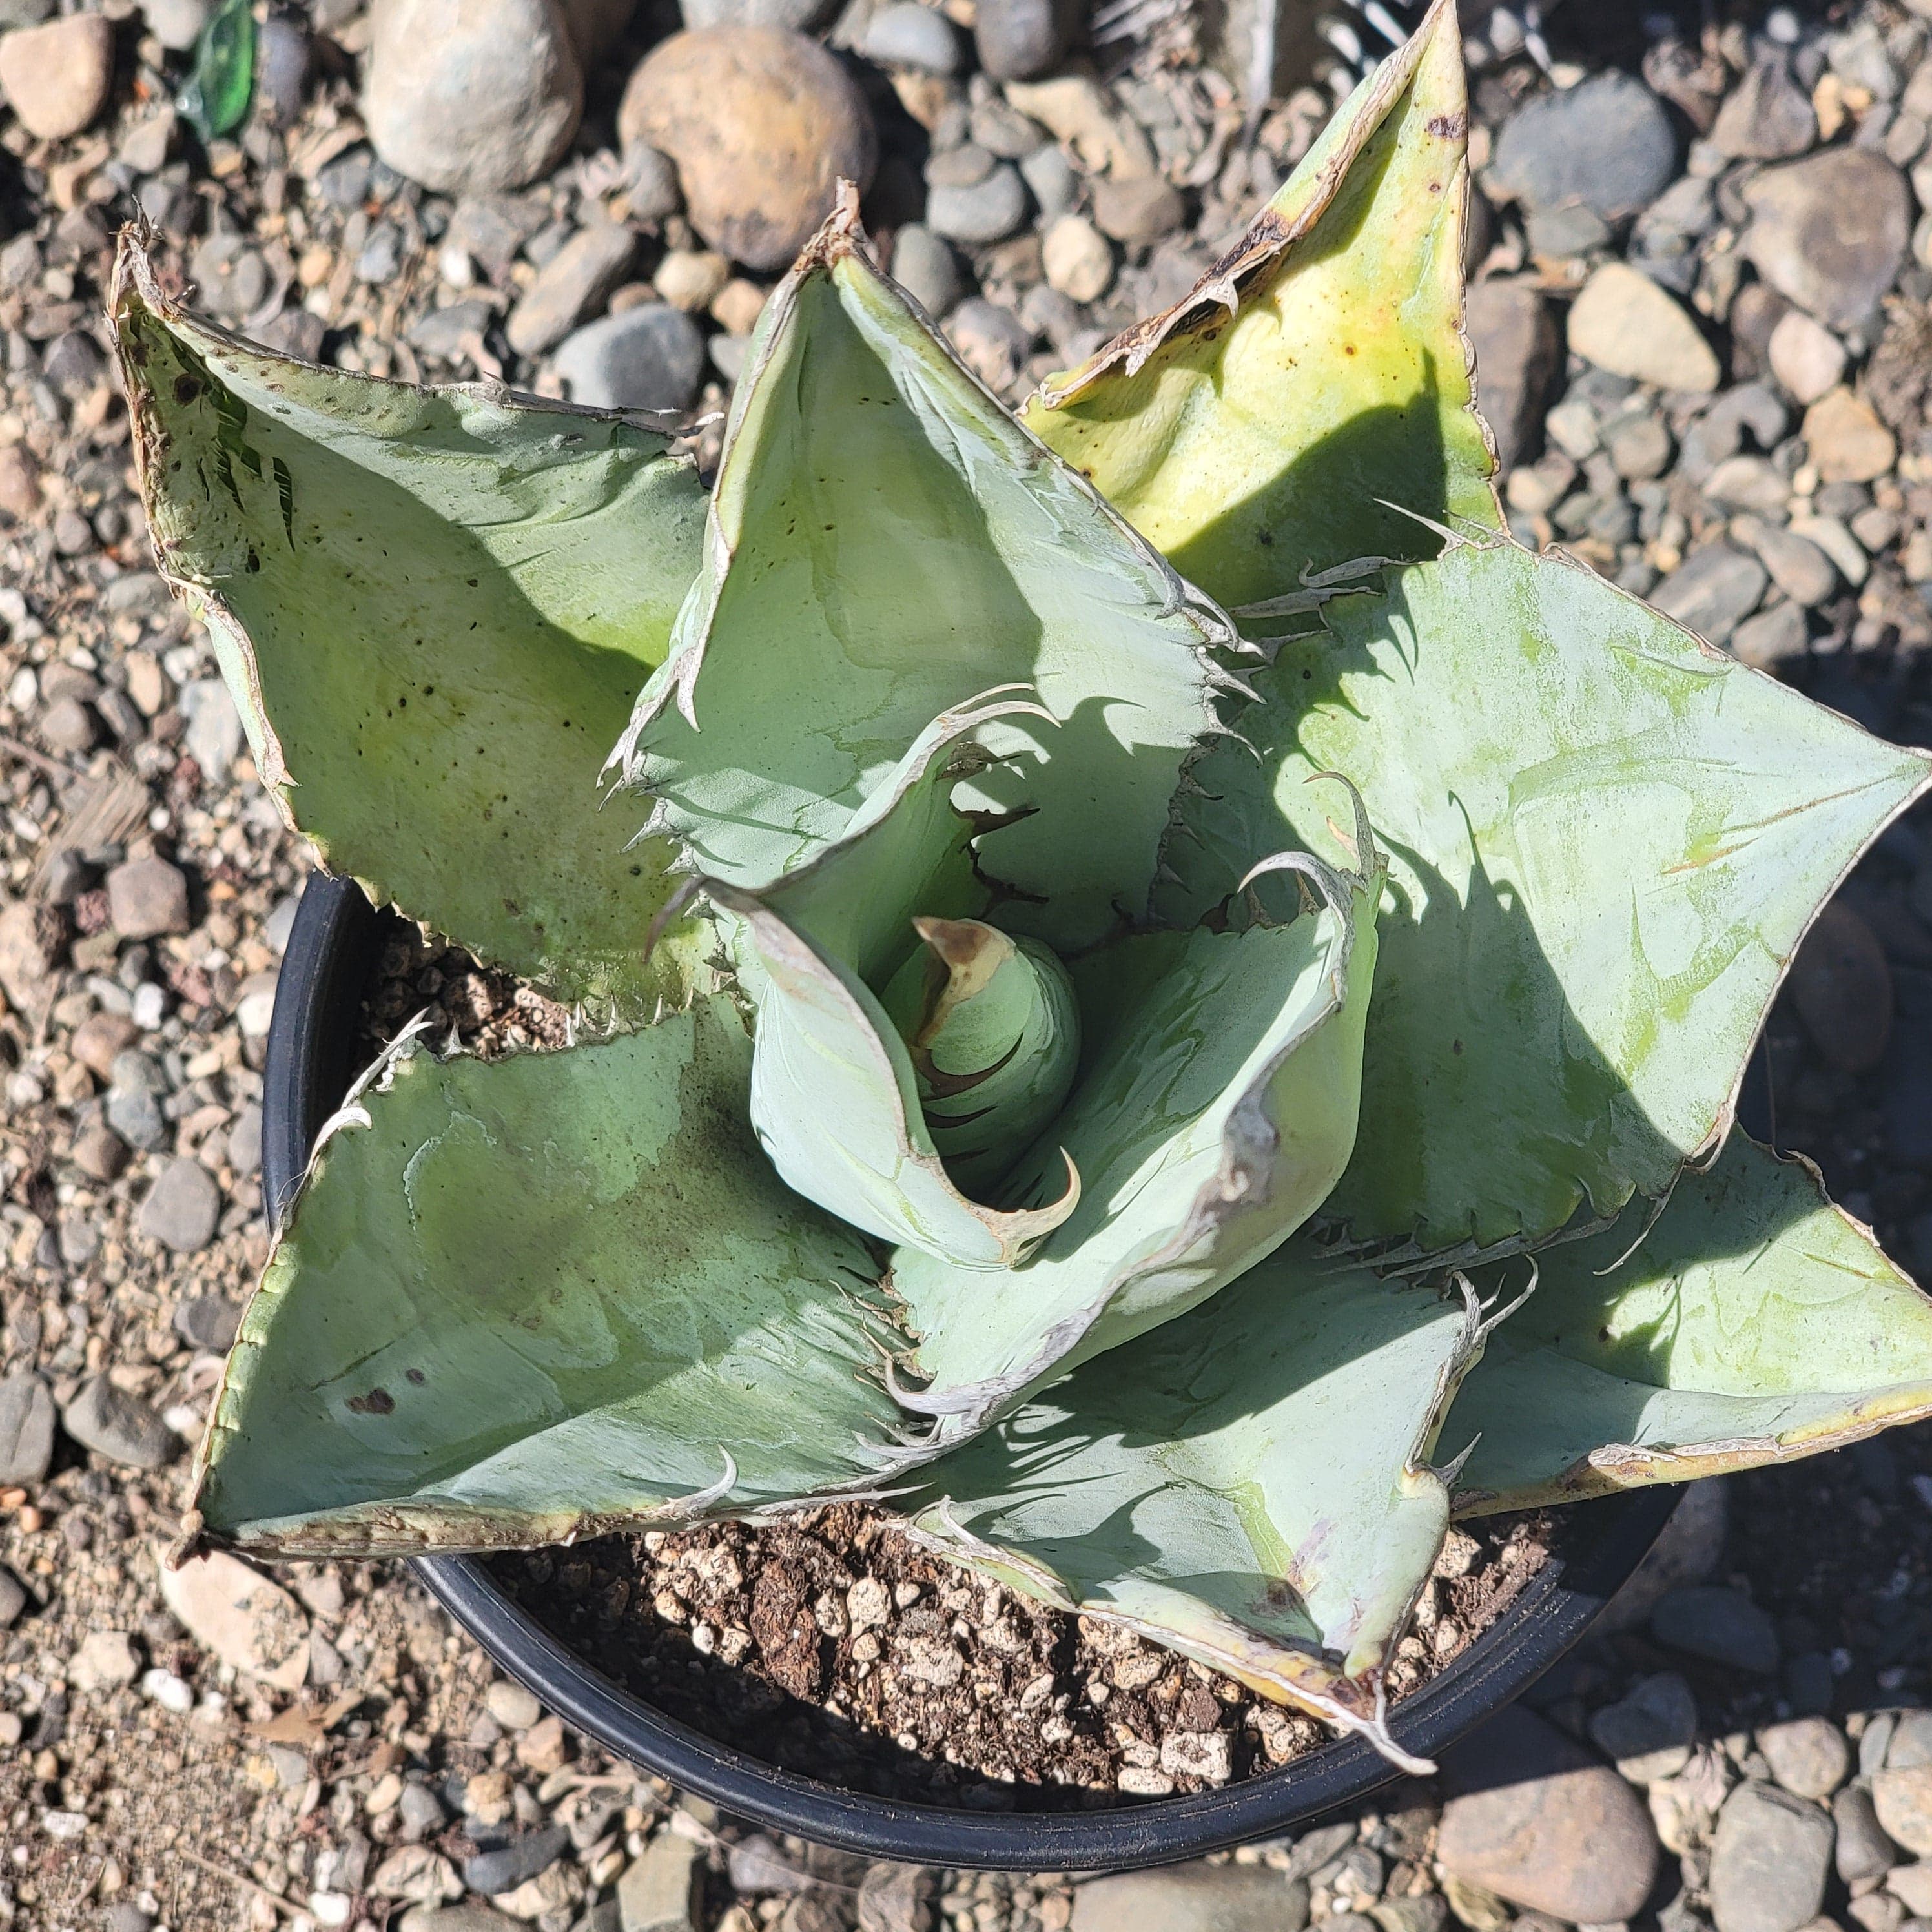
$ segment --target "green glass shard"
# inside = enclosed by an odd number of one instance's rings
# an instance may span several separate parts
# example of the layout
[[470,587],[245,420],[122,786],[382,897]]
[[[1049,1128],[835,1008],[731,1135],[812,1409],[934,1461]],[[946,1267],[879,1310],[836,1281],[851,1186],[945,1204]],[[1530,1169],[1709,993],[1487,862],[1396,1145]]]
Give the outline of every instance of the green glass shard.
[[235,130],[246,116],[254,90],[256,31],[250,0],[222,0],[207,20],[196,43],[191,72],[177,95],[177,108],[196,131],[204,145]]

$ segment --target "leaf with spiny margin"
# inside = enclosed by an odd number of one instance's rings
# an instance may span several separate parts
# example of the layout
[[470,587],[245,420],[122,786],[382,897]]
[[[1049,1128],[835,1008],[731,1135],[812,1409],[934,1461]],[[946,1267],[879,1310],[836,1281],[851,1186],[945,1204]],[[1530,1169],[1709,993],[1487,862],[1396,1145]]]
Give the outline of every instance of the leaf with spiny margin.
[[736,392],[710,508],[704,573],[614,760],[656,800],[651,824],[686,845],[692,870],[755,892],[834,842],[932,719],[993,688],[1028,686],[1058,727],[1010,720],[986,736],[989,749],[1020,762],[984,773],[969,802],[1019,818],[987,845],[981,868],[1016,894],[1000,922],[1066,952],[1145,914],[1171,798],[1186,755],[1216,724],[1208,642],[1232,641],[1232,627],[1086,484],[1021,429],[868,260],[853,206],[838,210],[766,304]]
[[1408,512],[1501,528],[1486,433],[1473,410],[1468,351],[1461,332],[1467,111],[1460,38],[1451,0],[1439,0],[1413,38],[1361,84],[1250,230],[1175,308],[1126,332],[1072,374],[1050,378],[1022,413],[1025,425],[1084,475],[1190,580],[1232,608],[1298,592],[1307,576],[1369,555],[1409,560],[1435,554],[1438,539]]
[[1454,1500],[1460,1515],[1540,1506],[1644,1484],[1729,1472],[1838,1448],[1890,1426],[1932,1415],[1932,1300],[1887,1260],[1867,1229],[1830,1202],[1809,1162],[1785,1160],[1736,1132],[1712,1171],[1686,1172],[1660,1213],[1640,1202],[1606,1232],[1545,1251],[1535,1292],[1496,1332],[1452,1409],[1444,1438],[1450,1448],[1475,1442]]
[[899,1395],[909,1409],[935,1418],[936,1442],[961,1439],[1055,1376],[1192,1308],[1256,1265],[1316,1211],[1345,1168],[1355,1141],[1363,1034],[1376,968],[1379,864],[1371,850],[1366,876],[1313,867],[1316,905],[1288,923],[1136,934],[1073,963],[1084,1039],[1082,1067],[1067,1105],[1002,1186],[1008,1199],[1052,1199],[1064,1160],[1081,1176],[1080,1202],[995,1295],[986,1277],[905,1248],[893,1256],[892,1284],[920,1342],[910,1363],[928,1385]]
[[1423,1253],[1457,1253],[1545,1239],[1586,1206],[1598,1218],[1667,1191],[1684,1160],[1716,1145],[1730,1125],[1744,1064],[1784,970],[1816,913],[1874,836],[1927,786],[1932,758],[1893,746],[1704,644],[1666,617],[1568,560],[1491,540],[1451,544],[1438,560],[1387,573],[1383,594],[1341,596],[1324,607],[1324,628],[1282,644],[1241,724],[1264,755],[1218,747],[1197,764],[1168,858],[1184,881],[1168,897],[1169,916],[1196,916],[1243,866],[1291,836],[1318,851],[1343,850],[1306,778],[1337,770],[1358,785],[1390,864],[1354,1161],[1324,1210],[1362,1241],[1412,1240]]
[[868,1296],[879,1270],[860,1238],[783,1187],[746,1124],[752,1044],[730,1000],[714,994],[640,1032],[591,1046],[491,1062],[409,1053],[361,1102],[368,1124],[344,1126],[324,1141],[242,1324],[198,1460],[196,1505],[208,1539],[279,1555],[355,1556],[542,1545],[632,1523],[752,1510],[867,1478],[877,1464],[861,1448],[890,1437],[899,1420],[877,1370],[898,1338]]
[[1061,1607],[1120,1623],[1274,1698],[1369,1735],[1379,1748],[1412,1769],[1382,1724],[1382,1673],[1441,1549],[1449,1516],[1446,1482],[1429,1464],[1445,1411],[1483,1339],[1472,1305],[1324,1262],[1297,1241],[1203,1307],[1093,1361],[921,1475],[920,1491],[902,1504],[944,1554]]
[[664,658],[673,618],[698,569],[704,503],[693,465],[668,454],[665,440],[619,418],[464,386],[430,390],[302,364],[245,343],[190,316],[161,291],[139,242],[123,236],[112,302],[144,502],[160,569],[208,627],[265,785],[328,865],[482,956],[569,998],[615,998],[632,1016],[682,998],[701,945],[688,926],[646,962],[644,938],[671,890],[664,841],[626,850],[635,820],[598,806],[598,770],[649,670]]

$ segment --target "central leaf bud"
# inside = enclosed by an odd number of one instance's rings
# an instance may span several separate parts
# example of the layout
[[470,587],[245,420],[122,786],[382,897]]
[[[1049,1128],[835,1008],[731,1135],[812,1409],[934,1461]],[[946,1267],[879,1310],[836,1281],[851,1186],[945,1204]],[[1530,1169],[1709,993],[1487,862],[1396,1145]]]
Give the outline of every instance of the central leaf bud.
[[1058,1114],[1072,1084],[1080,1056],[1080,1020],[1072,984],[1064,966],[1048,948],[1032,938],[1016,939],[980,921],[919,917],[912,922],[922,942],[887,984],[882,1002],[909,1050],[926,1126],[956,1186],[982,1200]]

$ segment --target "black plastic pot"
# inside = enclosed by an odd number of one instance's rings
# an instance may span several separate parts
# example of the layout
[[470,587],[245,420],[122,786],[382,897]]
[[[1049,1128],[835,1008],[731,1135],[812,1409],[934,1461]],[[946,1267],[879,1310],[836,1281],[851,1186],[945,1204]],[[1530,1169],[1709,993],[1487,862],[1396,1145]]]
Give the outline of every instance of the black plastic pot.
[[[766,1826],[878,1858],[932,1864],[1043,1870],[1107,1869],[1159,1864],[1281,1833],[1372,1792],[1396,1774],[1363,1739],[1338,1739],[1290,1766],[1227,1789],[1089,1814],[996,1814],[883,1800],[776,1768],[664,1716],[590,1666],[536,1624],[474,1559],[446,1556],[416,1561],[422,1580],[494,1661],[567,1721],[620,1756]],[[1562,1561],[1548,1564],[1505,1613],[1445,1671],[1394,1713],[1390,1727],[1406,1750],[1431,1756],[1514,1700],[1576,1642],[1650,1547],[1674,1508],[1677,1492],[1654,1488],[1574,1507]],[[272,1217],[293,1196],[317,1128],[338,1104],[352,1076],[358,1000],[380,932],[376,916],[352,883],[314,875],[302,898],[280,974],[266,1058],[262,1150],[264,1188]]]

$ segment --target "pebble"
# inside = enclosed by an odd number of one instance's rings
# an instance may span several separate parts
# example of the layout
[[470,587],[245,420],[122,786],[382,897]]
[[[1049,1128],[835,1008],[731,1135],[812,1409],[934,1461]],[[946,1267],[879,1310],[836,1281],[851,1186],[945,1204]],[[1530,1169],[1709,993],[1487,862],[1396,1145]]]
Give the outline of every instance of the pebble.
[[1011,310],[982,298],[973,297],[960,303],[947,320],[947,333],[963,361],[995,391],[1004,391],[1015,382],[1031,346],[1029,332]]
[[[1076,1888],[1071,1932],[1299,1932],[1308,1920],[1308,1888],[1264,1865],[1196,1865],[1126,1874],[1090,1880]],[[1336,1925],[1338,1914],[1324,1922],[1329,1928]]]
[[687,28],[741,26],[778,28],[805,32],[820,26],[837,9],[836,0],[680,0],[680,12]]
[[29,449],[16,442],[0,448],[0,512],[21,522],[28,520],[39,508],[41,500],[39,466]]
[[1076,209],[1080,194],[1080,179],[1063,150],[1055,143],[1048,141],[1018,160],[1020,172],[1040,211],[1042,220],[1049,220]]
[[73,697],[54,702],[42,715],[38,725],[40,736],[50,750],[59,754],[78,758],[89,751],[97,740],[98,727],[95,715],[83,701]]
[[215,1232],[223,1203],[220,1187],[206,1167],[190,1156],[180,1156],[167,1162],[142,1202],[136,1220],[140,1234],[180,1254],[193,1254],[206,1246]]
[[980,0],[975,14],[974,38],[980,65],[994,80],[1024,81],[1050,72],[1057,66],[1077,30],[1081,13],[1072,0]]
[[116,1630],[96,1630],[89,1634],[68,1663],[68,1681],[74,1688],[84,1694],[116,1688],[132,1683],[141,1670],[138,1658],[127,1634]]
[[146,1054],[130,1052],[116,1056],[113,1079],[105,1099],[105,1111],[110,1131],[129,1146],[146,1152],[162,1147],[168,1138],[168,1126],[161,1106],[166,1089],[165,1078],[158,1065]]
[[1654,1832],[1642,1802],[1621,1778],[1535,1715],[1517,1706],[1505,1710],[1447,1756],[1453,1796],[1442,1812],[1438,1856],[1448,1873],[1517,1904],[1578,1924],[1601,1924],[1632,1917],[1643,1906],[1656,1874],[1658,1851]]
[[51,1463],[54,1442],[55,1409],[52,1397],[44,1382],[31,1370],[22,1369],[0,1380],[0,1487],[35,1485],[44,1478]]
[[1882,1876],[1897,1861],[1897,1850],[1880,1824],[1870,1790],[1861,1784],[1838,1790],[1831,1802],[1835,1828],[1835,1864],[1839,1878],[1848,1885]]
[[931,317],[944,316],[959,299],[964,286],[958,260],[950,244],[922,224],[909,224],[898,230],[893,243],[890,268],[893,277]]
[[1726,643],[1742,619],[1756,607],[1768,581],[1768,572],[1756,558],[1720,540],[1705,544],[1692,554],[1651,593],[1651,602],[1657,608],[1715,645]]
[[0,1564],[0,1631],[11,1628],[28,1606],[29,1599],[27,1590],[12,1570],[4,1564]]
[[922,1867],[881,1862],[869,1867],[860,1886],[857,1901],[858,1932],[928,1932],[932,1921],[924,1898],[928,1888],[928,1874]]
[[172,1322],[176,1332],[195,1350],[225,1355],[232,1346],[242,1316],[242,1306],[225,1296],[214,1294],[184,1297],[175,1306]]
[[1186,212],[1178,192],[1160,176],[1150,174],[1126,178],[1106,178],[1091,184],[1094,223],[1103,233],[1130,248],[1148,247],[1183,226]]
[[1788,60],[1780,53],[1767,53],[1756,59],[1721,107],[1707,137],[1718,152],[1734,160],[1781,160],[1805,154],[1818,137],[1817,119],[1809,97],[1793,77]]
[[62,1412],[62,1420],[67,1433],[80,1445],[122,1466],[158,1470],[172,1460],[178,1447],[178,1440],[147,1402],[116,1387],[104,1373],[90,1376]]
[[1605,427],[1601,441],[1618,476],[1627,481],[1645,481],[1661,476],[1668,470],[1674,448],[1669,429],[1659,417],[1646,411],[1622,417]]
[[107,104],[113,70],[112,29],[104,14],[78,13],[0,35],[0,88],[26,130],[40,140],[60,140],[79,134],[92,122]]
[[138,940],[188,932],[190,922],[188,884],[184,872],[165,860],[152,856],[128,860],[110,870],[105,879],[110,918],[117,935],[124,939]]
[[1888,1837],[1918,1857],[1932,1856],[1932,1763],[1902,1766],[1888,1766],[1872,1774],[1871,1790],[1877,1821]]
[[242,721],[224,681],[217,678],[190,680],[182,686],[177,700],[187,724],[182,740],[207,783],[226,786],[245,737]]
[[[658,293],[673,306],[695,314],[708,310],[731,283],[730,264],[716,251],[674,249],[667,252],[653,274],[653,284]],[[758,311],[754,310],[744,328],[731,332],[746,334]]]
[[1838,1726],[1822,1716],[1813,1716],[1766,1726],[1756,1732],[1756,1742],[1778,1784],[1785,1790],[1803,1798],[1822,1800],[1830,1798],[1850,1774],[1852,1755],[1845,1736]]
[[400,1932],[520,1932],[519,1922],[503,1914],[479,1898],[466,1898],[452,1904],[413,1906],[395,1922]]
[[168,1609],[197,1642],[219,1660],[274,1689],[293,1692],[307,1676],[309,1651],[308,1618],[289,1592],[238,1558],[218,1550],[199,1555],[176,1569],[160,1567],[161,1593]]
[[956,30],[943,13],[913,0],[892,0],[872,15],[862,35],[859,50],[868,59],[887,68],[906,68],[942,76],[956,74],[962,64],[962,51]]
[[1640,1680],[1621,1701],[1598,1709],[1589,1719],[1589,1735],[1599,1749],[1615,1762],[1620,1774],[1634,1783],[1646,1785],[1672,1776],[1688,1762],[1698,1727],[1695,1698],[1684,1678],[1675,1672],[1662,1672]]
[[548,1870],[568,1847],[568,1830],[559,1824],[524,1831],[501,1846],[478,1853],[464,1861],[460,1868],[464,1885],[472,1892],[493,1896],[508,1893]]
[[1832,391],[1840,381],[1847,360],[1845,347],[1831,332],[1801,309],[1789,309],[1772,330],[1768,344],[1768,358],[1772,374],[1798,404],[1809,405]]
[[980,180],[968,184],[929,183],[924,224],[935,235],[969,247],[986,246],[1012,236],[1027,222],[1029,197],[1020,175],[1011,163],[996,163]]
[[693,1932],[703,1870],[703,1850],[691,1840],[670,1831],[660,1831],[619,1879],[616,1893],[622,1932]]
[[142,0],[142,10],[148,28],[164,49],[182,53],[194,50],[212,9],[210,0]]
[[1897,458],[1897,443],[1892,434],[1868,404],[1842,385],[1817,399],[1806,411],[1802,430],[1811,459],[1822,483],[1868,482],[1890,472]]
[[1042,239],[1043,265],[1048,285],[1078,303],[1097,300],[1112,284],[1114,270],[1113,256],[1107,242],[1090,222],[1076,213],[1061,215],[1044,230]]
[[704,338],[688,315],[664,303],[644,303],[589,324],[568,336],[555,354],[555,367],[573,401],[594,407],[645,410],[680,414],[689,408],[696,395],[704,363]]
[[525,1731],[538,1723],[542,1717],[542,1706],[536,1695],[522,1684],[506,1678],[493,1681],[485,1694],[485,1708],[492,1718],[508,1731]]
[[1790,500],[1790,482],[1768,459],[1756,454],[1742,453],[1726,458],[1715,466],[1705,482],[1704,493],[1711,501],[1730,508],[1772,511],[1783,508]]
[[764,1834],[754,1834],[730,1846],[727,1864],[730,1886],[737,1892],[791,1892],[811,1890],[817,1882],[808,1872],[801,1870],[772,1839]]
[[1833,1827],[1829,1816],[1816,1807],[1759,1783],[1746,1782],[1730,1794],[1720,1813],[1711,1853],[1709,1890],[1717,1932],[1794,1932],[1816,1916],[1822,1906],[1832,1855]]
[[1892,284],[1903,262],[1910,234],[1910,196],[1904,178],[1889,161],[1867,149],[1840,147],[1762,172],[1743,190],[1751,218],[1740,246],[1767,283],[1819,320],[1838,327],[1862,322]]
[[1720,370],[1716,356],[1683,307],[1646,275],[1622,262],[1611,261],[1596,269],[1571,307],[1567,334],[1570,350],[1600,368],[1667,390],[1706,393],[1717,388]]
[[1805,938],[1790,971],[1789,995],[1816,1048],[1832,1065],[1849,1074],[1867,1073],[1883,1061],[1891,1037],[1894,1006],[1893,981],[1882,946],[1866,920],[1840,899],[1826,904]]
[[1757,524],[1747,534],[1738,528],[1742,519],[1733,519],[1732,532],[1747,542],[1766,567],[1774,584],[1797,604],[1809,608],[1822,604],[1838,587],[1840,574],[1826,554],[1809,538],[1774,524]]
[[755,271],[785,268],[830,212],[836,180],[842,177],[869,187],[877,160],[877,139],[870,112],[855,82],[826,49],[797,34],[772,28],[719,27],[675,34],[656,47],[631,77],[618,112],[618,133],[626,146],[638,142],[659,148],[674,161],[691,223],[709,244]]
[[620,224],[599,220],[582,230],[546,262],[511,313],[505,332],[512,347],[522,356],[536,356],[555,346],[587,314],[601,310],[610,294],[624,280],[635,256],[637,238],[634,231]]
[[1542,93],[1514,113],[1498,136],[1489,179],[1505,195],[1540,212],[1580,206],[1606,223],[1614,223],[1649,205],[1678,173],[1678,142],[1666,110],[1648,87],[1630,76],[1613,71],[1594,75],[1574,88]]
[[1496,441],[1499,464],[1504,474],[1534,460],[1538,452],[1544,405],[1562,362],[1562,344],[1550,304],[1534,284],[1498,278],[1473,284],[1467,291],[1465,327],[1474,351],[1479,406]]
[[178,1675],[158,1666],[143,1672],[140,1681],[142,1692],[149,1700],[177,1715],[186,1715],[193,1709],[195,1700],[193,1688]]
[[380,159],[398,172],[436,192],[480,195],[520,188],[549,171],[562,158],[577,129],[583,104],[584,74],[556,0],[372,0],[362,104],[370,142]]

